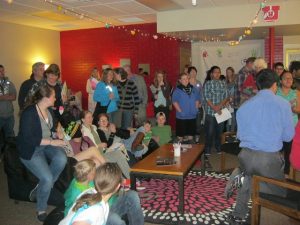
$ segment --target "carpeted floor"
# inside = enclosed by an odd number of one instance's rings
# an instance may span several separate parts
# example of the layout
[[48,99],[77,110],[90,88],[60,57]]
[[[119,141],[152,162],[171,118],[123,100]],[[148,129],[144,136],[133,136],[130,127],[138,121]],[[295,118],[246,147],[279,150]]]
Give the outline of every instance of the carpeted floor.
[[[4,173],[3,166],[3,162],[0,162],[0,225],[41,225],[41,223],[36,220],[35,213],[35,203],[25,202],[20,202],[17,204],[15,204],[14,200],[9,199],[8,194],[6,174]],[[278,213],[263,208],[261,216],[261,225],[300,225],[300,222]],[[212,170],[218,171],[220,167],[220,155],[212,155],[209,159],[212,166]],[[235,156],[228,155],[226,158],[227,162],[227,168],[232,168],[237,165],[237,161]],[[159,222],[154,224],[154,223],[145,222],[145,225],[164,224]],[[49,206],[48,211],[50,211],[54,208]]]
[[193,171],[185,178],[184,189],[184,203],[185,213],[181,215],[178,211],[179,200],[178,199],[178,184],[175,180],[161,179],[152,179],[148,182],[142,182],[146,189],[139,192],[145,216],[145,221],[154,223],[173,224],[183,224],[187,225],[198,224],[208,224],[212,225],[219,224],[228,224],[225,221],[228,214],[232,211],[232,207],[234,203],[234,198],[227,200],[224,197],[224,189],[227,180],[230,174],[228,173],[225,174],[213,172],[207,172],[205,176],[201,176],[200,172]]

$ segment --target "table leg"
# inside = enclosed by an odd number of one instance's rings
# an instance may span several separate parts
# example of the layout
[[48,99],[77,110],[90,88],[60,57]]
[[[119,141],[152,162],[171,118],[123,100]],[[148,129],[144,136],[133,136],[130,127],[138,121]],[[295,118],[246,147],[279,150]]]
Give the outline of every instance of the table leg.
[[205,158],[205,153],[203,152],[201,156],[201,175],[204,176],[205,174],[206,165]]
[[130,185],[132,190],[136,190],[136,178],[135,174],[131,173],[130,174]]
[[182,214],[184,214],[184,181],[183,177],[179,177],[178,179],[179,189],[179,212]]

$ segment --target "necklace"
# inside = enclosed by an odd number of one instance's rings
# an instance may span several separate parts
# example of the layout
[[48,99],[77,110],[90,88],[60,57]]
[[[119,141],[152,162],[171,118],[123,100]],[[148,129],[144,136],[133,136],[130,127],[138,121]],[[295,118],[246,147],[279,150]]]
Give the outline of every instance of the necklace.
[[49,129],[51,136],[49,137],[53,138],[52,137],[51,125],[49,119],[48,117],[47,120],[45,118],[38,104],[36,104],[37,107],[42,117],[42,118],[46,124]]

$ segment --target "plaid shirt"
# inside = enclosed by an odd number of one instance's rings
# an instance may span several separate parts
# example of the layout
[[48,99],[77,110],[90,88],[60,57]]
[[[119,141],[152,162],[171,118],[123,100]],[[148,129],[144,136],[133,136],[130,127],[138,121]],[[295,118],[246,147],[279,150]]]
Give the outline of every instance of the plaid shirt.
[[208,99],[213,105],[216,105],[220,103],[225,99],[228,98],[228,92],[226,82],[223,80],[210,80],[206,82],[204,86],[204,98],[205,102],[204,106],[205,110],[205,113],[209,115],[213,115],[216,113],[207,103]]

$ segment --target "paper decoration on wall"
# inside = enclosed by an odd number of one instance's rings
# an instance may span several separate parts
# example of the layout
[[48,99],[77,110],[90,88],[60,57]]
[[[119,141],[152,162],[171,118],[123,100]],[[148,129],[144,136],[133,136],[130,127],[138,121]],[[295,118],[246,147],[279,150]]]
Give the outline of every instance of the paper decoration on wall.
[[219,48],[217,50],[217,56],[221,58],[223,55],[222,54],[222,50],[223,49]]
[[150,73],[150,64],[138,64],[138,69],[143,69],[143,72],[148,72],[149,75]]
[[102,70],[109,68],[111,68],[113,67],[109,64],[104,64],[106,65],[102,65]]
[[204,58],[208,57],[208,53],[205,49],[202,54],[203,59]]
[[120,59],[120,66],[122,67],[126,65],[131,65],[131,60],[127,58],[124,58]]
[[278,20],[279,16],[279,12],[280,6],[265,6],[262,10],[264,14],[263,16],[264,20],[264,21],[269,22],[273,22],[277,20]]
[[251,57],[257,57],[258,53],[257,55],[257,49],[252,49],[251,52]]

